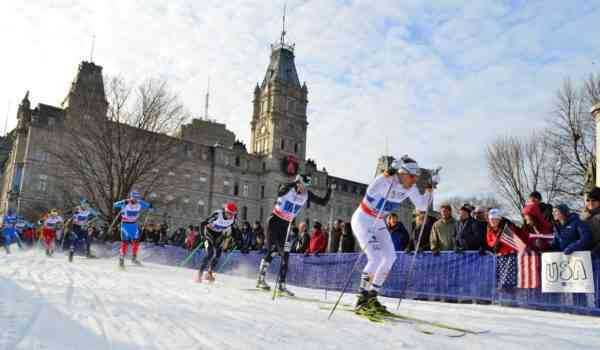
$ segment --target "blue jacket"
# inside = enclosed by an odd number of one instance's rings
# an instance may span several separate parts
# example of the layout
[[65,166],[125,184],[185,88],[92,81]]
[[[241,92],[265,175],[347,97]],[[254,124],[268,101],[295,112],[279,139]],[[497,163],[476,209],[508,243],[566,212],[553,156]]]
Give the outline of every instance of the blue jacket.
[[408,245],[410,238],[408,232],[402,223],[398,221],[396,226],[392,228],[393,227],[388,227],[395,250],[396,251],[404,251]]
[[555,234],[552,243],[552,247],[559,250],[568,255],[575,251],[579,251],[588,249],[591,242],[591,232],[589,226],[585,223],[581,221],[578,214],[573,213],[568,216],[566,223],[564,225],[559,223],[555,227]]

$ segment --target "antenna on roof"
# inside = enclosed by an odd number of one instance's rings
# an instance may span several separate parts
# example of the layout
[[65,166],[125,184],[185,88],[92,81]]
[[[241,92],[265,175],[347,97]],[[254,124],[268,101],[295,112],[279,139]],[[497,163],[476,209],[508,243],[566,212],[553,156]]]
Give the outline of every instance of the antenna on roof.
[[286,11],[287,3],[284,3],[283,15],[282,28],[281,38],[280,40],[283,45],[285,42],[285,37],[286,33],[285,28],[286,15]]
[[207,87],[207,91],[205,97],[205,106],[204,117],[207,121],[208,119],[209,99],[210,93],[210,75],[208,78]]
[[5,122],[3,135],[6,136],[7,134],[7,127],[9,115],[10,103],[10,98],[7,102],[7,106]]
[[92,37],[92,40],[90,54],[90,62],[93,62],[93,57],[95,46],[95,33]]

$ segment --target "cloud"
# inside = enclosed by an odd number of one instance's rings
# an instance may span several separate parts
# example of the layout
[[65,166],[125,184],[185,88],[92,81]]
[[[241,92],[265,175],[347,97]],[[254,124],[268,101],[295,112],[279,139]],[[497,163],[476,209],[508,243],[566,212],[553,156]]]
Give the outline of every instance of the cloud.
[[[444,165],[444,183],[440,188],[442,196],[491,193],[484,158],[485,143],[501,134],[525,134],[542,126],[552,107],[552,99],[563,78],[569,76],[578,79],[598,69],[590,63],[600,56],[600,37],[596,23],[600,10],[586,2],[513,2],[479,1],[468,5],[455,1],[312,1],[288,1],[288,40],[296,43],[296,61],[301,81],[306,81],[309,89],[309,155],[333,174],[367,182],[372,178],[377,157],[384,153],[413,155],[425,166]],[[160,76],[168,79],[191,111],[202,115],[207,78],[211,76],[211,116],[223,122],[241,138],[249,142],[252,91],[256,83],[262,81],[270,54],[269,44],[279,39],[282,3],[258,1],[112,1],[99,3],[72,1],[33,1],[0,4],[0,31],[6,33],[0,67],[0,116],[9,115],[9,126],[14,126],[16,106],[28,88],[34,102],[57,104],[64,98],[79,62],[89,56],[92,34],[96,36],[94,60],[104,67],[105,74],[119,74],[131,79]]]

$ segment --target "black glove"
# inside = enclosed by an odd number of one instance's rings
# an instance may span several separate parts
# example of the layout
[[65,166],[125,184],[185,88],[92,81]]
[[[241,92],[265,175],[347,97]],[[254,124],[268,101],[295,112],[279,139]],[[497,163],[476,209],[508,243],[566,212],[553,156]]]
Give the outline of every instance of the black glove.
[[456,247],[454,251],[455,253],[460,254],[464,253],[463,249],[459,248],[461,247]]
[[432,251],[432,256],[436,256],[436,257],[440,255],[440,251],[436,250],[437,251]]

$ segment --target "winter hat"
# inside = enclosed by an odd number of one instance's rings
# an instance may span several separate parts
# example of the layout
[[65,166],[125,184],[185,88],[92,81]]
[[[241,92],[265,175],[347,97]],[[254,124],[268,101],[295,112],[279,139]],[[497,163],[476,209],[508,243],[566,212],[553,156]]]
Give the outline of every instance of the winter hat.
[[406,155],[404,155],[399,159],[395,159],[392,163],[392,167],[397,170],[398,174],[408,174],[416,176],[420,175],[420,170],[419,166],[417,162]]
[[321,230],[322,226],[322,224],[320,222],[316,221],[313,226],[315,229],[320,230]]
[[451,210],[452,209],[451,205],[447,202],[445,202],[440,205],[440,209],[446,208]]
[[558,205],[555,208],[559,211],[564,215],[566,216],[569,215],[571,210],[570,209],[567,204],[562,203]]
[[488,214],[490,220],[491,219],[501,219],[502,217],[502,213],[500,209],[494,208],[495,209],[491,209]]
[[485,209],[483,207],[479,206],[474,209],[474,213],[485,213]]
[[592,200],[599,201],[600,201],[600,188],[598,187],[594,187],[592,190],[587,193],[587,198]]
[[465,205],[464,203],[460,209],[461,210],[463,210],[469,213],[472,213],[470,212],[474,209],[467,203],[465,203]]

